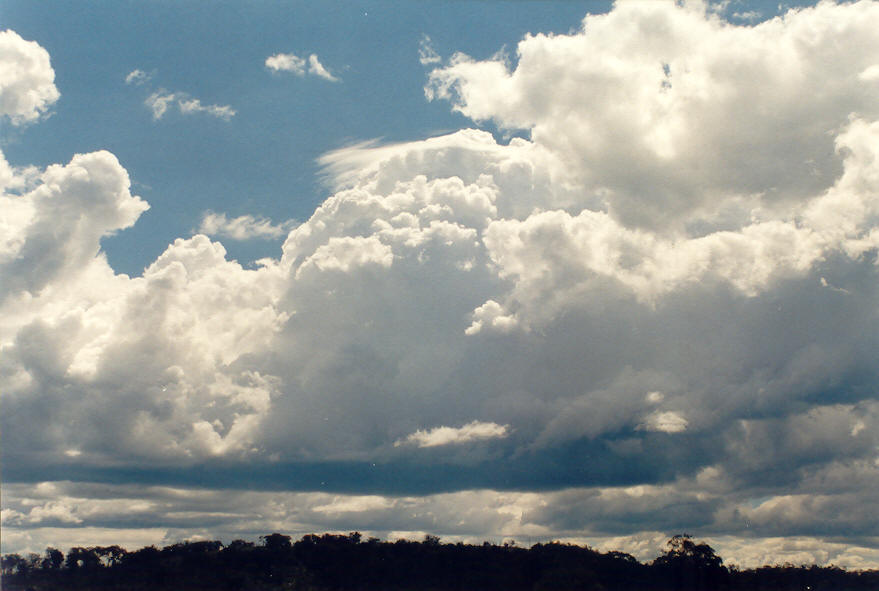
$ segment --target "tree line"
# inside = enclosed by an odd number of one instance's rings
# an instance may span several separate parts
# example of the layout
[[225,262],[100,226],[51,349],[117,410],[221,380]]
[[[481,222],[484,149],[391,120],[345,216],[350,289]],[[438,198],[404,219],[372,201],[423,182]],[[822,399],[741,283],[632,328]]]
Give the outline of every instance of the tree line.
[[2,555],[2,588],[8,591],[210,591],[561,591],[803,591],[876,591],[879,587],[879,570],[849,571],[833,566],[766,566],[754,569],[728,568],[710,546],[682,534],[669,539],[665,553],[645,564],[618,550],[603,553],[587,547],[556,542],[536,544],[526,549],[513,544],[442,544],[437,536],[427,536],[421,541],[383,541],[355,532],[348,534],[307,535],[294,542],[290,536],[275,533],[260,537],[260,543],[236,540],[226,545],[218,541],[189,541],[158,548],[151,545],[132,552],[118,546],[73,547],[66,554],[50,546],[42,555]]

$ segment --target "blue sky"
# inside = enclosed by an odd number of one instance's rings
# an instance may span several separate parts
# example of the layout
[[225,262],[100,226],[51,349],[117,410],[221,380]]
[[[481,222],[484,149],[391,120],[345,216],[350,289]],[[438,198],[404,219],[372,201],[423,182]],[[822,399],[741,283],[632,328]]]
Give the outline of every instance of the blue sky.
[[728,561],[746,565],[790,561],[879,566],[879,498],[876,250],[879,243],[878,3],[471,2],[363,3],[12,2],[0,9],[2,140],[0,166],[0,388],[3,434],[3,552],[117,543],[132,547],[194,539],[358,530],[387,538],[437,534],[448,540],[561,539],[654,557],[669,536],[686,531],[708,539]]

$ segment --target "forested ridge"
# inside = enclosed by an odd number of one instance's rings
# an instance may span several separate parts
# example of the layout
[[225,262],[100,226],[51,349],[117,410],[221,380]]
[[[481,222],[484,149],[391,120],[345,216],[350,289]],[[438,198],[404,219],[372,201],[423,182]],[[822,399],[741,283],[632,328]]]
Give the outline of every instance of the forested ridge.
[[816,591],[879,590],[879,571],[848,571],[835,567],[782,565],[748,569],[728,568],[710,546],[683,535],[669,539],[666,552],[649,563],[641,563],[629,554],[615,551],[602,553],[586,547],[555,542],[524,548],[511,544],[443,544],[438,537],[426,536],[424,540],[387,542],[354,534],[307,535],[295,542],[288,536],[276,533],[260,537],[260,543],[237,540],[225,545],[218,541],[181,542],[160,549],[152,546],[129,552],[119,546],[71,548],[66,556],[59,550],[48,547],[42,556],[9,554],[2,556],[2,588],[7,591],[123,590],[302,591],[562,591],[769,590],[773,591],[802,590]]

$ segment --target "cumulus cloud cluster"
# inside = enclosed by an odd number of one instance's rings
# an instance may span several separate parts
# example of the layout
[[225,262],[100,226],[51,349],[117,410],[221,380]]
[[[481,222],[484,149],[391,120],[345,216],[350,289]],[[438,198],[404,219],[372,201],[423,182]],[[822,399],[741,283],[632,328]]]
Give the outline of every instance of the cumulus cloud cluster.
[[[426,140],[392,145],[360,144],[321,158],[334,191],[308,220],[289,230],[279,256],[250,270],[227,258],[223,246],[202,234],[176,240],[139,278],[115,274],[100,249],[100,238],[131,226],[148,205],[132,194],[125,168],[108,152],[86,154],[36,173],[5,168],[0,259],[0,391],[3,397],[4,471],[22,483],[46,480],[34,466],[49,466],[59,478],[113,479],[116,470],[140,470],[144,482],[186,484],[191,466],[208,466],[201,477],[221,486],[245,480],[305,492],[222,494],[242,508],[264,493],[281,512],[269,518],[244,515],[222,532],[354,528],[379,532],[430,531],[459,536],[511,535],[620,540],[646,554],[651,539],[684,530],[717,537],[746,562],[801,539],[800,551],[818,560],[876,565],[879,462],[877,251],[879,247],[879,36],[879,4],[821,4],[752,26],[730,25],[700,4],[621,3],[606,15],[587,16],[576,33],[525,37],[512,62],[457,55],[431,72],[426,92],[469,117],[528,136],[499,143],[489,132],[472,129]],[[35,503],[10,502],[4,516],[13,535],[70,524],[109,527],[95,493],[59,492]],[[253,218],[210,217],[202,231],[216,235],[275,233],[272,224]],[[145,513],[172,532],[196,525],[154,518],[163,511],[145,499]],[[31,484],[21,484],[13,498],[36,498]],[[313,512],[306,518],[282,513],[292,505]],[[753,538],[752,554],[737,539]]]

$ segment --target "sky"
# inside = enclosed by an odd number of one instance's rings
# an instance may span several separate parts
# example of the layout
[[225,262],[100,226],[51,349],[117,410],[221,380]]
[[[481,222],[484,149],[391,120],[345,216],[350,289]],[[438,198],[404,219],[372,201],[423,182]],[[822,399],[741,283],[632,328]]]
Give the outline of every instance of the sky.
[[0,404],[3,553],[117,543],[131,549],[190,540],[358,531],[386,539],[438,536],[447,541],[568,541],[653,559],[671,535],[687,532],[710,543],[729,564],[813,563],[879,569],[879,35],[877,2],[422,2],[5,2],[0,9]]

